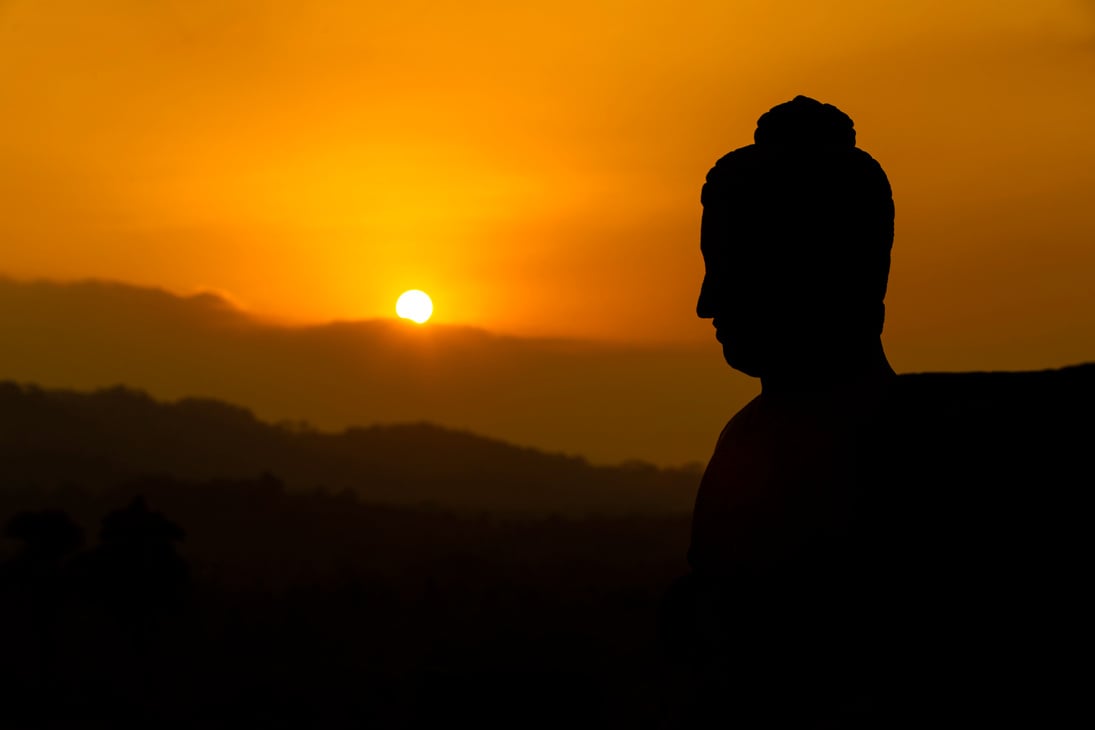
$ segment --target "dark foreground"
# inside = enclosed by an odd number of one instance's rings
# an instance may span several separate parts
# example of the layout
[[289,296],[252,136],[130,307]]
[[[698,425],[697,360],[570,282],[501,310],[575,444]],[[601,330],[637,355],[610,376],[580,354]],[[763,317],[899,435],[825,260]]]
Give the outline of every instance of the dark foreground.
[[185,728],[250,727],[413,728],[468,724],[477,727],[656,727],[660,720],[654,634],[659,600],[671,582],[684,571],[688,515],[616,517],[510,517],[364,504],[348,494],[290,493],[271,476],[252,480],[194,483],[150,479],[109,489],[7,489],[0,496],[0,516],[7,527],[0,581],[1,725],[10,728],[99,727]]

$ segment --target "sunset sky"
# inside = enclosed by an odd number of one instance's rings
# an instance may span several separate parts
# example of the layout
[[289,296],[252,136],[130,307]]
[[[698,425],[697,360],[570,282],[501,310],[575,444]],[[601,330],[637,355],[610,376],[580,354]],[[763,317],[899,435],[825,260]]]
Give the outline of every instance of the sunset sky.
[[897,226],[886,341],[896,368],[1048,367],[1095,357],[1095,5],[1087,0],[1021,0],[599,2],[590,0],[417,2],[228,0],[0,0],[0,274],[22,279],[112,279],[186,294],[212,289],[258,315],[299,323],[392,316],[398,293],[416,287],[433,296],[436,322],[467,324],[507,333],[698,345],[710,342],[711,328],[693,315],[703,265],[698,252],[699,190],[708,167],[727,150],[749,143],[758,115],[800,93],[838,105],[856,122],[859,144],[883,163],[895,190]]

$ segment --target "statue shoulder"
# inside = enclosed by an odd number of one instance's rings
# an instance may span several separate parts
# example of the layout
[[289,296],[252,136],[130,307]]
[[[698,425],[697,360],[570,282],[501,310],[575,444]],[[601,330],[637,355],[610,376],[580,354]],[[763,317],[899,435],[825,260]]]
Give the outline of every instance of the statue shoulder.
[[762,420],[762,407],[761,396],[757,395],[730,418],[720,433],[718,440],[720,446],[724,441],[730,442],[755,429]]

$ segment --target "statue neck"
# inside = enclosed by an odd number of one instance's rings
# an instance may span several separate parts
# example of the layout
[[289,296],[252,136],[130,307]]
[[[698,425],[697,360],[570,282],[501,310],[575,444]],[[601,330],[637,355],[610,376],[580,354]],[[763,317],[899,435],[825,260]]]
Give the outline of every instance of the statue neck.
[[762,394],[773,395],[835,391],[857,386],[884,382],[895,376],[883,349],[880,337],[870,341],[851,346],[830,347],[824,352],[816,350],[784,368],[778,368],[761,376]]

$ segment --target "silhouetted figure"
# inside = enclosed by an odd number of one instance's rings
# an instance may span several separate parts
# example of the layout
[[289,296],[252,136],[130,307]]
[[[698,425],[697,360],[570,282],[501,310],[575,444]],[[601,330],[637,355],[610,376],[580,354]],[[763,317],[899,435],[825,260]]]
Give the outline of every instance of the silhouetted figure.
[[1080,646],[1089,646],[1081,587],[1090,573],[1089,527],[1095,364],[1042,372],[895,375],[880,344],[895,217],[891,188],[880,165],[856,145],[852,120],[837,108],[800,95],[760,117],[754,143],[723,156],[709,173],[702,192],[701,245],[706,271],[697,306],[698,316],[712,320],[727,363],[761,381],[762,392],[731,419],[719,439],[696,496],[689,561],[694,571],[670,590],[663,607],[663,633],[668,659],[677,670],[669,726],[795,727],[978,727],[1019,722],[1047,726],[1085,708],[1073,664]]

